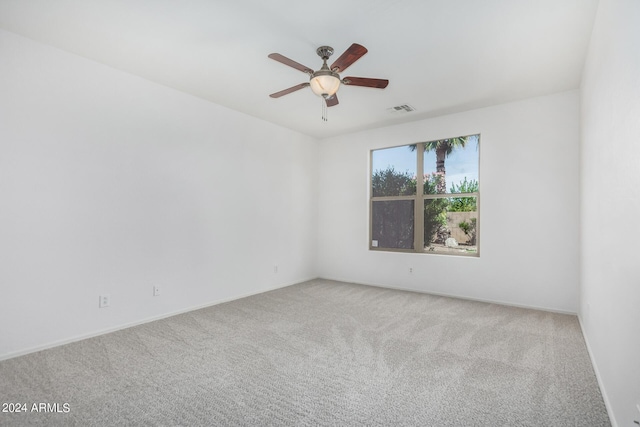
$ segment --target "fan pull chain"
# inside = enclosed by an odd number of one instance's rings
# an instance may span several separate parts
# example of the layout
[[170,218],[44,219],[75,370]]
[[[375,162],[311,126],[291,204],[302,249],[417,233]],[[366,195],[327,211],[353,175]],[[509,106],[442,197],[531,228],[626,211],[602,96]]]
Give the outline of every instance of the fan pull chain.
[[327,116],[327,110],[326,99],[323,97],[321,97],[322,109],[322,121],[326,122],[328,121]]

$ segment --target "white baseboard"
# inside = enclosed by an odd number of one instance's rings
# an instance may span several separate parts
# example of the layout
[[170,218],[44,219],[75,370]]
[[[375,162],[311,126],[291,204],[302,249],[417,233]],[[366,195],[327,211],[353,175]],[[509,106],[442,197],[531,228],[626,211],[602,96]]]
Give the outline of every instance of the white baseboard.
[[309,278],[289,282],[232,297],[216,300],[200,305],[174,311],[150,317],[137,321],[127,323],[108,328],[55,341],[10,353],[0,355],[0,361],[9,359],[75,342],[132,327],[148,323],[181,314],[201,309],[244,298],[283,288],[315,279],[316,278]]
[[337,278],[323,277],[324,279],[329,280],[351,283],[388,289],[399,290],[431,295],[461,299],[464,300],[481,302],[514,307],[538,310],[543,311],[561,314],[576,315],[578,314],[573,311],[563,310],[537,306],[507,302],[499,300],[484,299],[447,293],[437,292],[412,288],[402,287],[385,284],[362,282],[354,282],[353,280]]
[[615,419],[611,405],[610,401],[606,392],[598,366],[596,363],[588,337],[583,326],[582,316],[578,315],[579,324],[583,335],[588,352],[595,374],[605,405],[612,427],[617,427],[618,425]]

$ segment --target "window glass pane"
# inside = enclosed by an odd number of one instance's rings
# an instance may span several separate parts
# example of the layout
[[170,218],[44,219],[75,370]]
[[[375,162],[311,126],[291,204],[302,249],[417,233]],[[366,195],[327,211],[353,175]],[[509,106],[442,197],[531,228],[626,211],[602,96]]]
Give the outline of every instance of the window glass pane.
[[424,200],[424,232],[425,250],[441,253],[453,253],[465,255],[477,255],[477,228],[478,224],[477,201],[477,197],[453,197],[451,198],[430,199]]
[[372,246],[382,248],[413,249],[414,245],[414,200],[394,200],[392,201],[376,201],[372,202]]
[[416,156],[415,147],[411,149],[412,146],[397,147],[372,151],[372,177],[371,181],[372,187],[372,197],[414,195],[416,192]]
[[479,144],[479,134],[469,136],[426,142],[425,146],[424,159],[425,194],[464,193],[478,192]]

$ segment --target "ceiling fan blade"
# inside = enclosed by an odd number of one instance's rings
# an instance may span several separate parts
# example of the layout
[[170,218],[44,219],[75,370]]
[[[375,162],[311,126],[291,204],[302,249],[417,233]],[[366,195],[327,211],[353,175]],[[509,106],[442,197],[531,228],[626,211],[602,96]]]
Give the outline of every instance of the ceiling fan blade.
[[383,89],[387,87],[389,80],[383,79],[379,79],[356,77],[347,77],[343,78],[342,83],[346,85],[367,87]]
[[268,57],[283,64],[291,67],[308,74],[313,74],[314,70],[311,69],[282,55],[277,53],[273,53],[268,55]]
[[284,90],[268,95],[273,98],[278,98],[287,94],[294,92],[310,85],[310,84],[311,83],[307,82],[306,83],[302,83]]
[[339,104],[338,100],[337,95],[334,94],[332,97],[329,97],[325,99],[327,107],[331,107]]
[[344,71],[369,51],[364,46],[354,43],[331,65],[330,69],[335,72],[340,73]]

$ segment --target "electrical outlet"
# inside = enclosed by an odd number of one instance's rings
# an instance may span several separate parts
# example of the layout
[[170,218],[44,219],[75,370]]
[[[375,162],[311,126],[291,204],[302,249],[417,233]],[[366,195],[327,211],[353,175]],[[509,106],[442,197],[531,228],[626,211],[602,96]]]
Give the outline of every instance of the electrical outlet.
[[274,269],[273,267],[274,273],[278,273],[278,266],[276,265],[274,265]]
[[110,306],[110,295],[106,294],[104,294],[99,296],[99,308],[105,308]]
[[411,267],[409,267],[408,272],[409,270],[409,274],[413,274],[413,268]]
[[158,285],[154,285],[153,288],[153,296],[159,296],[161,292],[160,287]]

